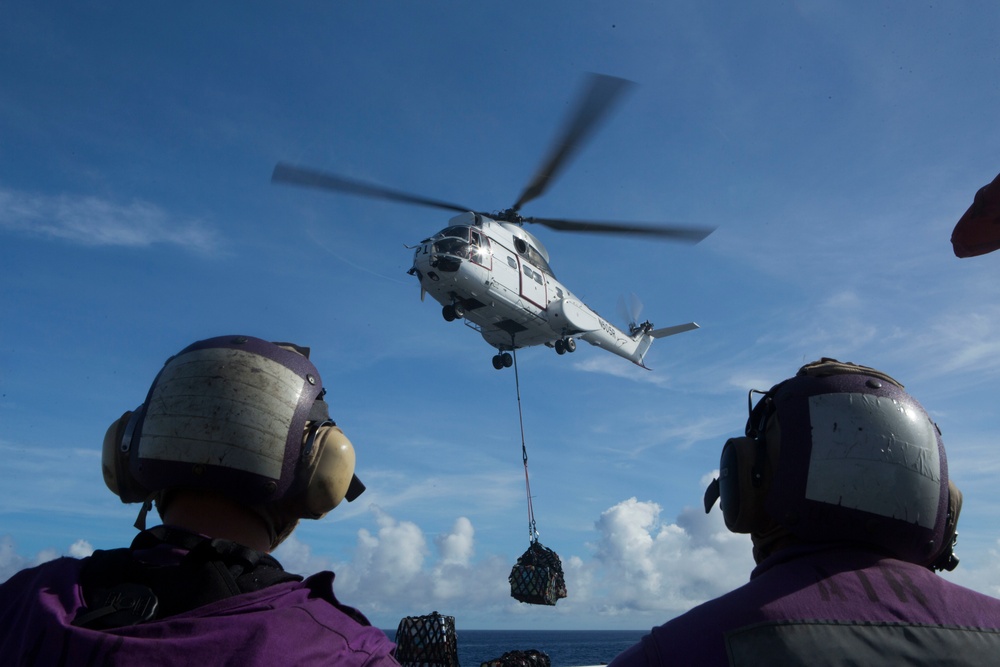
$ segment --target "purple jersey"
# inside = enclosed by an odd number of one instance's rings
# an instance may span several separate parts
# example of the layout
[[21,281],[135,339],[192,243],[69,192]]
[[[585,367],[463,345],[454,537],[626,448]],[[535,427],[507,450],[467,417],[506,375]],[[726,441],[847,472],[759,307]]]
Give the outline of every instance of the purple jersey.
[[333,572],[322,572],[303,581],[290,581],[219,600],[183,613],[140,624],[100,631],[77,627],[70,624],[85,603],[79,582],[83,560],[63,558],[19,572],[0,587],[0,661],[5,665],[259,665],[357,665],[376,666],[399,665],[392,656],[394,645],[381,630],[371,627],[361,613],[337,602],[332,592]]
[[637,644],[616,657],[609,667],[676,665],[866,665],[889,664],[924,665],[995,665],[1000,658],[1000,601],[951,583],[922,566],[889,558],[868,551],[842,546],[812,546],[786,549],[763,561],[753,572],[749,583],[723,596],[703,604],[654,629]]

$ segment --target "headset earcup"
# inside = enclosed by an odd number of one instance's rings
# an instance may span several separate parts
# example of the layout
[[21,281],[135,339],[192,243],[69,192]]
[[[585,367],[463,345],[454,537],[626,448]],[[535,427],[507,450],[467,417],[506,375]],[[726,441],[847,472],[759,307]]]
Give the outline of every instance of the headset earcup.
[[953,571],[960,561],[953,551],[957,540],[957,525],[963,502],[962,494],[953,481],[949,479],[948,486],[949,491],[948,504],[948,512],[942,542],[938,549],[927,566],[934,570],[942,570]]
[[765,489],[759,480],[754,480],[754,469],[764,463],[758,459],[762,454],[762,443],[752,438],[742,437],[729,439],[723,448],[720,460],[720,505],[727,528],[735,533],[752,533],[767,523],[763,505]]
[[117,420],[111,424],[106,432],[102,447],[102,473],[107,487],[125,503],[144,502],[151,494],[135,478],[130,471],[129,457],[135,447],[135,432],[142,415],[142,406],[135,411],[127,411]]
[[318,519],[335,507],[344,499],[349,489],[354,475],[356,459],[354,447],[338,426],[331,424],[325,424],[318,427],[313,442],[314,455],[306,470],[302,473],[306,480],[306,485],[301,504],[303,518]]
[[119,478],[122,465],[119,460],[121,453],[121,441],[133,411],[126,411],[121,417],[110,425],[105,434],[102,447],[102,469],[103,477],[107,487],[117,496],[121,497]]

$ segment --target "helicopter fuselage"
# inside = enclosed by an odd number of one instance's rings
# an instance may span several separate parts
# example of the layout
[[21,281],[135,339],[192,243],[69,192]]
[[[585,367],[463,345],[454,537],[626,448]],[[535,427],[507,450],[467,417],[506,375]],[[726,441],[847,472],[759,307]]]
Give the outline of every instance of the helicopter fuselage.
[[558,231],[624,235],[696,243],[710,234],[713,229],[670,224],[653,224],[521,216],[522,206],[542,195],[632,82],[611,75],[591,74],[579,100],[550,151],[517,200],[509,208],[487,214],[457,204],[311,168],[279,162],[272,173],[272,181],[460,213],[451,219],[448,227],[417,244],[410,273],[419,279],[423,295],[427,292],[442,305],[442,313],[447,321],[461,320],[478,331],[497,351],[492,364],[498,369],[513,365],[512,351],[526,346],[548,345],[561,354],[575,351],[577,337],[640,365],[653,340],[698,328],[693,322],[657,330],[648,322],[629,322],[628,333],[609,323],[576,297],[554,277],[545,247],[522,226],[532,223]]
[[440,303],[445,320],[463,319],[479,331],[487,343],[499,351],[493,362],[496,368],[511,364],[504,352],[528,346],[548,345],[561,354],[576,350],[575,337],[619,355],[641,366],[643,358],[654,338],[696,328],[693,323],[667,330],[653,331],[650,324],[633,326],[628,334],[598,315],[556,279],[549,265],[549,254],[539,240],[516,224],[494,220],[482,214],[467,212],[451,218],[449,226],[416,246],[411,274],[417,276],[423,291]]

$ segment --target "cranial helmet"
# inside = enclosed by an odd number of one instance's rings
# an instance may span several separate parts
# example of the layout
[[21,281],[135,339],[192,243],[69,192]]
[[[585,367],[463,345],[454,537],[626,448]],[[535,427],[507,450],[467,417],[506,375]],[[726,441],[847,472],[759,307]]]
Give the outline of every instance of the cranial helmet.
[[949,481],[945,452],[938,428],[920,405],[894,378],[870,368],[826,358],[802,367],[795,376],[772,387],[751,410],[744,437],[729,439],[722,450],[719,476],[705,492],[706,513],[718,498],[729,530],[753,535],[756,547],[762,536],[779,534],[810,542],[852,542],[870,544],[897,558],[937,569],[954,569],[958,562],[952,551],[962,494]]
[[352,444],[330,418],[319,373],[308,358],[308,349],[244,336],[224,336],[196,342],[169,359],[154,380],[144,403],[112,424],[105,437],[102,458],[106,486],[126,503],[157,501],[161,510],[167,492],[178,489],[212,490],[258,512],[272,531],[272,547],[287,536],[299,518],[318,519],[346,498],[350,502],[365,489],[355,475],[355,453]]

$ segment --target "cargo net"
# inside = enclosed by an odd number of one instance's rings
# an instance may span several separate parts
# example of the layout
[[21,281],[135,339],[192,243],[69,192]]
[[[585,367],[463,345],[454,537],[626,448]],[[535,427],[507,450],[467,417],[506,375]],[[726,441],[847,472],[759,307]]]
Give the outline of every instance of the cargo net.
[[405,617],[400,622],[396,632],[395,641],[397,645],[395,656],[397,661],[404,667],[459,667],[454,616],[444,616],[435,611],[431,615]]
[[512,597],[523,603],[554,606],[559,599],[567,597],[567,591],[561,561],[555,552],[534,540],[512,569],[509,579]]
[[481,663],[481,667],[550,667],[551,663],[549,656],[545,653],[532,649],[521,651],[520,650],[507,652],[500,657]]

